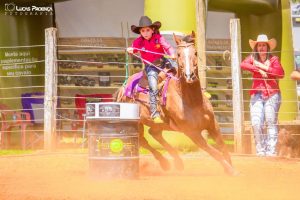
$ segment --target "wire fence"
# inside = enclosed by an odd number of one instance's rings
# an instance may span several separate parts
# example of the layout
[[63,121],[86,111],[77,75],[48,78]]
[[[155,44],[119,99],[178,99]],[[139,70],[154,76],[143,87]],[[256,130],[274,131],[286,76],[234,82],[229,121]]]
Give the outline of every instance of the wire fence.
[[[127,70],[130,75],[143,69],[142,61],[133,57],[129,60],[126,60],[126,47],[110,47],[94,46],[72,45],[57,45],[58,48],[75,48],[84,52],[85,49],[112,50],[103,57],[103,53],[94,53],[81,55],[80,51],[75,54],[68,54],[67,49],[60,53],[56,62],[58,67],[58,71],[56,75],[58,84],[57,87],[59,91],[58,95],[53,97],[58,103],[56,119],[56,128],[58,135],[66,133],[81,133],[85,131],[84,129],[86,121],[84,116],[85,110],[85,103],[88,101],[105,102],[114,101],[112,94],[121,87],[128,77]],[[207,88],[204,89],[211,94],[210,101],[214,108],[214,113],[224,135],[234,136],[233,129],[234,123],[233,119],[232,96],[233,90],[230,59],[227,58],[219,60],[212,60],[208,59],[206,66],[198,66],[207,73]],[[39,102],[40,108],[11,108],[1,107],[1,135],[0,140],[3,141],[4,133],[12,133],[20,131],[18,130],[10,130],[12,126],[19,127],[25,124],[29,126],[41,125],[44,121],[43,114],[44,110],[43,103]],[[247,74],[243,74],[242,79],[244,87],[242,89],[244,96],[243,102],[249,104],[250,100],[247,94],[251,89],[251,82],[254,80],[265,80],[263,81],[275,80],[270,78],[257,78],[247,77]],[[26,96],[0,96],[0,102],[4,101],[19,102],[21,105],[23,100],[33,100],[31,105],[35,104],[34,100],[44,100],[44,95]],[[43,94],[44,89],[44,85],[36,85],[30,84],[26,86],[14,86],[0,87],[0,92],[8,90],[31,90],[33,95],[37,90]],[[44,77],[45,74],[23,74],[19,75],[0,75],[0,78],[10,79],[19,78],[27,78]],[[0,66],[16,66],[39,63],[44,64],[46,60],[37,60],[29,62],[1,63]],[[250,112],[248,106],[244,105],[242,111],[246,119],[245,126],[250,126],[249,117]],[[45,45],[31,45],[33,46],[0,47],[0,49],[30,48],[45,47]],[[292,99],[288,99],[282,98],[282,104],[299,104],[298,98]],[[217,54],[221,59],[225,51],[207,51],[207,57]],[[44,127],[40,126],[36,129],[26,128],[26,132],[36,132],[43,133]],[[293,112],[289,111],[280,110],[280,115],[298,115],[298,111]],[[24,118],[24,113],[29,113],[36,115],[33,120],[32,116]],[[284,88],[284,91],[295,92],[295,88]],[[293,80],[287,78],[279,80],[281,82],[288,82]],[[291,122],[288,126],[297,126],[300,124]],[[251,132],[245,132],[244,135],[252,136]],[[120,50],[124,52],[113,53],[113,50]],[[283,53],[294,53],[294,51],[288,50]],[[239,52],[242,54],[249,54],[254,52]],[[277,51],[271,53],[281,53],[284,51]],[[300,133],[292,133],[297,137]],[[99,94],[107,94],[105,95],[100,97]],[[276,125],[282,125],[280,122]]]

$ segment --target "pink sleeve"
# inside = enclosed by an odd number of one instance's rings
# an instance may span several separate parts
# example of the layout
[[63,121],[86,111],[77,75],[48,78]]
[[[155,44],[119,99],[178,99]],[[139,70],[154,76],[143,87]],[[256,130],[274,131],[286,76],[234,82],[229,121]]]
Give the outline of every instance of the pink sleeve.
[[163,36],[160,36],[159,42],[162,46],[165,52],[169,55],[174,55],[175,53],[175,51],[173,47],[167,42]]
[[133,42],[132,45],[132,46],[134,49],[133,52],[136,53],[139,51],[134,48],[141,49],[143,47],[140,46],[141,42],[141,37],[136,38]]
[[253,60],[252,56],[249,56],[245,58],[240,65],[240,67],[244,70],[246,70],[252,72],[257,72],[258,70],[258,68],[257,67],[253,65]]
[[278,57],[276,56],[272,56],[270,60],[270,64],[269,68],[267,72],[270,73],[271,76],[274,76],[278,78],[283,78],[285,73],[284,72],[284,71],[282,67]]

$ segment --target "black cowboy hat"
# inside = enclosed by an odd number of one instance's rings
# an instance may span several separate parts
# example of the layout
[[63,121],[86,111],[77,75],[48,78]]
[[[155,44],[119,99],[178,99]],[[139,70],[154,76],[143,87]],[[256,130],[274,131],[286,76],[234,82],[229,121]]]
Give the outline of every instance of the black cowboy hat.
[[159,29],[161,26],[161,22],[157,21],[153,23],[152,24],[152,20],[147,16],[142,16],[139,21],[139,26],[132,25],[131,28],[132,32],[137,33],[135,34],[140,34],[140,28],[147,27],[153,27],[157,29]]

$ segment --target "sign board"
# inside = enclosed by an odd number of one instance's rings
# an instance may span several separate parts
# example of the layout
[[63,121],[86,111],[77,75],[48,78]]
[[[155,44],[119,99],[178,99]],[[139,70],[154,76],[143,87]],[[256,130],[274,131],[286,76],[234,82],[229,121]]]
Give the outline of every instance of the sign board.
[[231,43],[230,39],[207,39],[206,42],[206,50],[209,51],[222,51],[229,50],[230,52],[231,47]]

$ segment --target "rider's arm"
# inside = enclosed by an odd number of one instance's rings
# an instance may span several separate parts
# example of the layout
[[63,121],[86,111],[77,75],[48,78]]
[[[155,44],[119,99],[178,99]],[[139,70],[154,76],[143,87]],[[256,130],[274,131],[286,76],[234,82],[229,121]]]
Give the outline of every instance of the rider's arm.
[[159,40],[159,41],[162,46],[164,50],[169,56],[169,57],[173,59],[177,58],[175,56],[175,51],[173,47],[167,42],[163,36],[161,36]]

